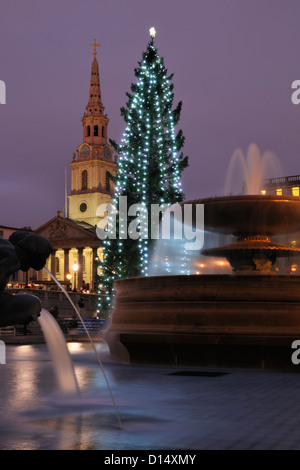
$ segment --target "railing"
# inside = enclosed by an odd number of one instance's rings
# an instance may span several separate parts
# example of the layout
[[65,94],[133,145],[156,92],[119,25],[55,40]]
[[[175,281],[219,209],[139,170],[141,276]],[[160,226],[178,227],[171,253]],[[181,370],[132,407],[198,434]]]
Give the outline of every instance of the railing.
[[86,328],[91,335],[98,335],[101,330],[105,328],[106,322],[104,319],[98,319],[95,318],[91,319],[83,319],[84,325],[78,318],[76,321],[72,320],[63,320],[61,323],[62,330],[67,334],[70,333],[74,330],[76,330],[74,333],[77,335],[86,335]]
[[[73,308],[69,301],[63,292],[59,291],[36,289],[14,289],[12,288],[7,291],[13,293],[28,293],[37,296],[40,300],[43,308],[47,310],[56,306],[58,309],[60,318],[73,317],[75,313]],[[92,318],[96,311],[97,299],[101,296],[96,294],[88,294],[77,292],[72,292],[68,291],[68,294],[75,305],[79,310],[82,317],[88,318]],[[79,308],[79,302],[82,298],[84,306]]]
[[294,176],[281,177],[265,179],[263,181],[263,185],[268,186],[272,185],[285,184],[287,185],[296,183],[300,185],[300,175],[292,175]]
[[0,330],[0,336],[7,336],[9,335],[16,336],[16,327],[14,326],[9,326],[7,327],[1,327]]

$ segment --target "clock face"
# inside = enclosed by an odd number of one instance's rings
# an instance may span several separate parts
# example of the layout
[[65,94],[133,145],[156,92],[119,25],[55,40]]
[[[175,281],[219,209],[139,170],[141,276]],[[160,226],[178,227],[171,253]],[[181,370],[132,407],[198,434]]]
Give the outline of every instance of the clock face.
[[106,158],[110,158],[111,156],[111,151],[109,147],[105,147],[104,150],[104,154]]
[[89,155],[90,150],[88,146],[86,145],[84,145],[81,149],[81,156],[86,157]]

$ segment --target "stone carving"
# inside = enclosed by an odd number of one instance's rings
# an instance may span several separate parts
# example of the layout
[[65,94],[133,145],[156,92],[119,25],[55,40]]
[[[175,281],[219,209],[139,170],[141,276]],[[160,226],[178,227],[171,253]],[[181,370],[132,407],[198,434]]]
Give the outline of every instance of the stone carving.
[[67,236],[68,230],[67,226],[59,221],[60,220],[55,220],[57,221],[53,223],[50,228],[49,235],[50,239],[57,239],[64,238]]

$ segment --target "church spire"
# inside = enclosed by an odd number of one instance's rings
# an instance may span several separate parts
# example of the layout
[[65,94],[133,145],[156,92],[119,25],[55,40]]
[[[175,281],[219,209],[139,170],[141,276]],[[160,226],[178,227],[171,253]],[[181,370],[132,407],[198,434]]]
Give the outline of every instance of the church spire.
[[96,39],[94,39],[94,44],[89,44],[95,48],[93,52],[94,58],[92,63],[91,72],[90,86],[89,93],[89,100],[88,104],[86,108],[87,111],[87,115],[103,115],[104,109],[101,96],[100,82],[99,69],[98,62],[96,58],[97,52],[96,48],[101,46],[96,43]]
[[69,218],[76,221],[83,221],[93,226],[97,225],[99,221],[97,214],[97,209],[100,205],[111,201],[111,197],[114,193],[114,188],[111,180],[110,175],[116,176],[117,170],[117,166],[115,157],[113,153],[113,149],[108,142],[108,128],[109,118],[104,112],[104,107],[102,103],[100,87],[99,69],[97,59],[97,47],[100,47],[94,39],[93,48],[93,58],[91,70],[91,74],[89,98],[88,104],[81,120],[83,128],[83,138],[81,143],[73,154],[73,159],[71,163],[71,192],[69,196]]

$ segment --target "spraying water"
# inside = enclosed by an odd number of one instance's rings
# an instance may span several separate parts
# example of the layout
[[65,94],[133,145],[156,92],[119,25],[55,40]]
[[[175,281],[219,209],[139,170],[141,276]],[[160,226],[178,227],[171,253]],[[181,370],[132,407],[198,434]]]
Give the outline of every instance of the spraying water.
[[108,380],[101,360],[97,350],[89,332],[77,308],[72,300],[64,288],[52,273],[45,267],[43,268],[47,273],[54,281],[57,284],[68,299],[75,311],[78,317],[81,322],[86,333],[92,346],[103,374],[105,380],[112,400],[116,413],[118,421],[120,426],[122,426],[122,425],[119,413],[113,394]]
[[[280,163],[277,156],[272,151],[267,151],[262,154],[256,144],[252,143],[249,146],[246,157],[241,149],[236,149],[232,155],[229,165],[225,185],[224,194],[227,195],[232,193],[233,187],[233,183],[237,181],[244,184],[243,193],[249,195],[259,194],[265,177],[267,172],[277,176],[283,175]],[[240,172],[237,176],[238,169]]]
[[60,389],[63,393],[74,394],[79,393],[79,389],[72,362],[64,337],[60,328],[56,321],[50,313],[44,309],[42,309],[41,314],[38,320],[44,334],[56,374]]

